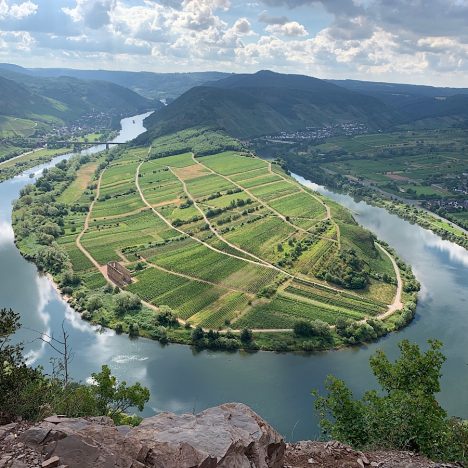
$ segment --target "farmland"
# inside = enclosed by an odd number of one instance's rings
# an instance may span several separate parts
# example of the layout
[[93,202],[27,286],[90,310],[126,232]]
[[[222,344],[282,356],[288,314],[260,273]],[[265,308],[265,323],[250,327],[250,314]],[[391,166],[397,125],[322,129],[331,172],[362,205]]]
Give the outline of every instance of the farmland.
[[364,198],[370,203],[381,206],[398,215],[431,230],[439,235],[464,247],[468,245],[467,199],[468,143],[466,132],[461,129],[449,129],[398,131],[384,133],[334,137],[322,142],[297,142],[288,146],[286,150],[283,145],[254,142],[253,147],[262,155],[273,155],[280,154],[290,170],[320,184],[330,186]]
[[[333,327],[340,319],[358,325],[385,314],[396,293],[397,276],[388,256],[376,246],[374,237],[355,223],[349,212],[324,197],[301,186],[277,166],[241,149],[217,152],[203,156],[190,152],[190,138],[186,138],[179,146],[182,152],[163,156],[157,153],[159,147],[170,153],[167,142],[177,141],[175,137],[163,137],[161,146],[156,139],[150,149],[137,147],[120,149],[75,167],[71,181],[62,184],[57,201],[70,208],[63,220],[63,232],[56,241],[67,254],[73,272],[80,277],[79,297],[102,296],[103,311],[85,311],[92,320],[112,326],[122,321],[112,310],[105,269],[107,262],[117,261],[131,272],[133,282],[124,288],[144,301],[141,316],[125,315],[123,329],[136,319],[143,335],[148,326],[148,318],[163,306],[169,306],[182,325],[221,330],[251,328],[256,333],[278,331],[280,337],[302,320],[313,323],[318,320]],[[171,340],[180,341],[187,332],[171,331]],[[85,310],[85,299],[72,299]]]

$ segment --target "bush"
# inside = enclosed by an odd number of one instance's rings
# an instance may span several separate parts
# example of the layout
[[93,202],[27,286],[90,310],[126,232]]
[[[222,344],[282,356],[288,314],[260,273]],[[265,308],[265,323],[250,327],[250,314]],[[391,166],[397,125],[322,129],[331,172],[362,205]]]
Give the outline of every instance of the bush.
[[198,326],[192,331],[191,336],[191,338],[194,343],[200,342],[200,341],[204,339],[205,334],[203,330],[200,326]]
[[165,305],[161,305],[160,310],[156,317],[156,323],[162,326],[167,327],[173,327],[178,326],[179,323],[177,317],[174,313],[171,308]]
[[240,339],[243,344],[249,344],[251,343],[253,339],[253,335],[252,330],[248,329],[249,328],[245,328],[241,331],[240,335]]
[[315,320],[311,322],[305,321],[300,321],[296,322],[293,328],[294,334],[298,337],[317,337],[328,341],[332,339],[332,336],[330,328],[328,324],[320,320]]
[[459,421],[447,418],[447,414],[439,404],[435,396],[440,390],[441,367],[446,358],[440,351],[442,344],[433,340],[429,341],[430,349],[423,354],[417,345],[405,340],[399,344],[400,357],[392,364],[382,350],[378,350],[370,359],[371,368],[381,387],[380,391],[373,390],[365,393],[361,400],[354,399],[351,391],[342,380],[331,376],[326,380],[327,396],[317,398],[315,405],[320,415],[322,429],[327,436],[352,445],[357,448],[382,448],[420,452],[431,458],[439,460],[467,462],[466,443],[468,433],[467,426]]
[[101,296],[97,294],[90,296],[88,300],[87,299],[86,307],[88,311],[93,312],[99,309],[103,306],[103,301]]
[[129,292],[124,291],[117,294],[114,299],[114,304],[115,312],[119,315],[123,315],[127,313],[137,311],[141,309],[141,301],[139,297]]

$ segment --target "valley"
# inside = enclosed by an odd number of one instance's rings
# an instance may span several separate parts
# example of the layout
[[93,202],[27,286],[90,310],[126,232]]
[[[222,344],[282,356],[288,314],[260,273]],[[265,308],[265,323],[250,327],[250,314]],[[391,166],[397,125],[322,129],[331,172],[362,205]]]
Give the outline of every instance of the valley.
[[[380,208],[354,201],[351,197],[326,190],[296,176],[300,183],[320,192],[351,211],[358,222],[387,242],[414,268],[423,289],[419,299],[413,324],[381,341],[335,352],[306,354],[280,353],[230,353],[192,348],[178,345],[165,346],[141,337],[135,340],[81,320],[75,311],[59,297],[47,278],[38,274],[35,266],[21,257],[10,234],[11,201],[19,197],[19,191],[29,183],[29,172],[39,177],[41,166],[0,184],[0,253],[5,264],[0,285],[0,294],[5,305],[23,311],[22,320],[26,327],[19,337],[26,342],[26,349],[36,365],[48,366],[53,353],[35,340],[29,329],[46,329],[59,334],[63,319],[70,333],[74,351],[80,356],[71,363],[72,374],[83,381],[104,362],[110,365],[119,379],[138,380],[151,389],[151,400],[143,415],[154,415],[153,407],[178,412],[191,412],[195,405],[198,410],[227,401],[242,400],[270,421],[292,441],[319,436],[317,415],[303,412],[310,403],[309,388],[320,388],[326,376],[332,373],[347,380],[356,395],[373,386],[367,364],[369,356],[379,348],[391,351],[403,337],[424,345],[427,336],[437,336],[446,343],[444,347],[451,358],[444,367],[440,400],[450,414],[466,415],[465,397],[459,390],[464,378],[459,366],[465,361],[459,345],[466,333],[464,298],[466,293],[465,274],[466,256],[463,249],[397,217]],[[79,195],[78,185],[72,185],[65,198]],[[52,167],[62,159],[57,157],[48,167]],[[17,284],[22,284],[22,294],[17,294]],[[130,127],[124,135],[131,135]],[[269,333],[263,333],[265,340]],[[128,119],[131,128],[132,119]]]
[[[367,231],[359,227],[348,212],[335,203],[303,187],[286,175],[280,166],[260,159],[242,149],[241,144],[220,133],[209,130],[191,130],[154,140],[151,146],[119,149],[97,156],[96,162],[82,158],[62,167],[55,176],[49,203],[57,207],[57,219],[32,221],[30,213],[44,196],[40,179],[36,189],[19,200],[15,213],[18,244],[24,254],[37,260],[49,248],[49,255],[58,257],[43,266],[54,274],[73,305],[87,320],[126,332],[163,339],[211,347],[259,347],[265,349],[322,349],[375,338],[401,326],[411,319],[417,287],[410,269],[400,261],[393,263],[392,255]],[[132,274],[132,282],[124,289],[142,300],[142,306],[120,312],[115,309],[115,293],[109,288],[106,264],[118,261]],[[157,315],[168,306],[178,320],[162,332]],[[241,330],[253,330],[255,336],[247,343],[236,342]],[[205,156],[178,150],[195,148],[204,141]],[[213,334],[208,338],[194,339],[193,327]],[[294,328],[304,320],[312,328],[303,335]],[[167,155],[170,142],[174,143],[173,156]],[[239,149],[216,152],[224,146]],[[51,224],[63,227],[54,233]],[[59,248],[52,247],[55,236]]]

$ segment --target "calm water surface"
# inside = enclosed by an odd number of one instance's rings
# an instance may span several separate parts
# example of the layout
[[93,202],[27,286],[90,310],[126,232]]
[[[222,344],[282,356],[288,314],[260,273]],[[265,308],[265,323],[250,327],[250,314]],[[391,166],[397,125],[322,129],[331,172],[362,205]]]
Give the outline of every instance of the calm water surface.
[[[149,415],[159,411],[191,412],[229,401],[239,401],[248,404],[289,439],[315,438],[319,434],[310,391],[314,388],[322,389],[325,377],[330,373],[345,379],[358,395],[375,384],[368,365],[368,357],[380,346],[392,356],[397,356],[397,341],[407,338],[423,345],[429,337],[437,337],[445,343],[444,351],[448,358],[445,365],[440,400],[450,414],[468,417],[468,252],[461,248],[378,208],[354,200],[348,196],[334,193],[296,176],[297,180],[327,195],[352,210],[358,222],[394,247],[401,257],[411,264],[422,288],[415,321],[404,330],[369,346],[311,355],[280,354],[264,352],[249,354],[244,353],[196,352],[187,346],[173,345],[162,347],[158,343],[143,339],[131,340],[125,336],[117,336],[111,331],[100,332],[82,320],[58,296],[47,279],[38,275],[35,267],[24,260],[14,246],[11,225],[11,204],[23,186],[30,182],[29,173],[39,174],[44,165],[0,185],[0,307],[11,307],[21,313],[24,326],[33,329],[59,333],[61,322],[65,318],[74,352],[72,371],[75,379],[84,381],[105,362],[119,378],[131,382],[137,380],[150,388],[152,397],[144,414]],[[37,335],[33,331],[23,330],[20,337],[25,341],[31,363],[49,366],[51,351],[35,339]],[[115,141],[130,140],[143,131],[142,116],[122,120],[122,133]],[[65,157],[56,158],[53,165]]]

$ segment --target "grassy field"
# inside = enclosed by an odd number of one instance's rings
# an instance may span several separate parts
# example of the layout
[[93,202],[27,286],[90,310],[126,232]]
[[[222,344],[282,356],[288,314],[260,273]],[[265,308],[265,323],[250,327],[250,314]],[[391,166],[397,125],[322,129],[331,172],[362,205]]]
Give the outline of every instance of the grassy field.
[[[135,280],[126,288],[152,306],[170,306],[181,320],[207,328],[230,328],[277,329],[292,328],[298,320],[321,320],[333,326],[340,317],[356,321],[379,315],[387,310],[387,302],[382,301],[375,285],[388,289],[388,302],[392,302],[396,286],[374,279],[361,289],[350,291],[318,274],[328,265],[340,260],[342,250],[353,249],[366,272],[375,278],[387,273],[394,282],[394,272],[390,261],[374,244],[372,236],[356,224],[349,213],[315,193],[307,191],[276,167],[247,153],[232,151],[194,157],[189,152],[154,158],[146,147],[121,151],[100,174],[96,176],[97,160],[80,167],[73,181],[61,194],[59,200],[67,205],[88,205],[96,198],[80,243],[96,262],[103,266],[110,261],[119,261],[130,269]],[[74,270],[82,275],[86,287],[94,291],[104,286],[91,262],[76,245],[77,236],[83,230],[85,214],[76,211],[66,216],[65,235],[59,241],[68,254]],[[154,148],[163,146],[154,141]]]
[[456,179],[468,171],[467,135],[461,130],[451,130],[394,132],[389,134],[363,135],[335,138],[324,144],[315,146],[312,152],[332,161],[322,163],[322,167],[346,176],[369,181],[381,188],[406,198],[425,199],[459,197],[464,181]]
[[31,120],[12,117],[6,116],[0,116],[0,138],[21,137],[27,137],[32,136],[35,132],[38,124]]

